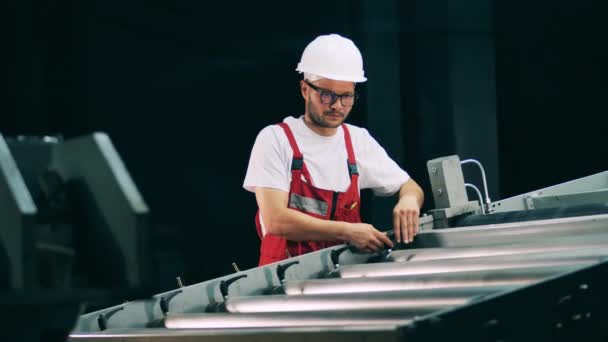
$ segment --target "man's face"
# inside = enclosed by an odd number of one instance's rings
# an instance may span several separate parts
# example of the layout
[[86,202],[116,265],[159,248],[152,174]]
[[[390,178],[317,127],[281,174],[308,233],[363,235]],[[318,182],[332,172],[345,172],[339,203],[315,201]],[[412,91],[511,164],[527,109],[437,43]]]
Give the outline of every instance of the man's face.
[[314,89],[304,81],[301,82],[302,94],[306,102],[306,108],[309,119],[315,126],[326,128],[337,128],[343,123],[348,116],[352,108],[343,105],[341,99],[337,98],[332,104],[324,104],[321,99],[321,92],[325,91],[334,93],[338,95],[343,95],[345,94],[354,95],[355,85],[353,82],[331,80],[329,79],[322,79],[311,83],[319,89],[320,91]]

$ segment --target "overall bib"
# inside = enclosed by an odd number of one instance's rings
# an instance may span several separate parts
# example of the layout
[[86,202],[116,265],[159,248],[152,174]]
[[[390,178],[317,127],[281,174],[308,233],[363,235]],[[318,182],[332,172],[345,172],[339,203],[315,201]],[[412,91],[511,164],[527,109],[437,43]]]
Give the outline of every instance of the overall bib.
[[[343,130],[348,159],[345,166],[348,170],[350,177],[350,184],[346,192],[338,192],[330,190],[316,188],[304,163],[303,156],[298,146],[292,131],[286,123],[280,123],[279,126],[284,130],[293,152],[293,158],[291,168],[291,178],[288,207],[314,217],[321,219],[357,223],[361,222],[360,215],[360,195],[358,187],[358,173],[355,156],[349,131],[345,124],[341,125]],[[255,219],[257,231],[261,241],[259,266],[271,263],[343,243],[342,241],[290,241],[279,236],[268,234],[263,236],[258,212]]]

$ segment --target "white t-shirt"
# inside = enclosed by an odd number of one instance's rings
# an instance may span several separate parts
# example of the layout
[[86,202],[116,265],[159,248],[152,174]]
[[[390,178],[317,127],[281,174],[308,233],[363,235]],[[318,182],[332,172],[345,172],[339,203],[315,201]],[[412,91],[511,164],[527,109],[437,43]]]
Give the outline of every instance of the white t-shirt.
[[[321,189],[344,192],[350,184],[350,179],[347,166],[347,153],[345,145],[343,128],[339,128],[334,136],[327,137],[319,135],[306,126],[301,115],[300,118],[288,117],[283,120],[291,129],[309,171],[314,186]],[[258,135],[254,144],[243,186],[246,190],[254,192],[256,187],[275,188],[289,193],[291,178],[291,166],[293,154],[290,144],[283,129],[277,125],[272,125],[264,128]],[[394,162],[366,129],[347,124],[351,137],[359,174],[359,189],[372,189],[376,195],[389,196],[397,192],[403,183],[410,179],[409,175]]]

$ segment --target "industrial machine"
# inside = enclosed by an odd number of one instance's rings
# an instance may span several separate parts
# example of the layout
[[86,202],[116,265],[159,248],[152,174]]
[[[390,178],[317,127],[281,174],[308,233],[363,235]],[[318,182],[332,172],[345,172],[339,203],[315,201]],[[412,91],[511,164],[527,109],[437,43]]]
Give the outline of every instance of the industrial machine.
[[[158,294],[147,300],[129,302],[82,315],[70,336],[70,341],[424,341],[522,341],[559,340],[607,341],[608,329],[603,322],[608,301],[608,171],[598,174],[495,202],[490,201],[486,185],[482,191],[464,181],[461,164],[478,162],[451,156],[429,161],[428,166],[436,209],[421,217],[421,231],[412,244],[372,254],[361,253],[346,245],[338,246],[188,286],[178,285],[174,290]],[[469,201],[466,188],[475,189],[479,201]]]
[[56,137],[19,137],[6,139],[0,134],[0,263],[3,271],[0,277],[0,319],[2,323],[2,341],[64,341],[79,314],[83,312],[82,302],[88,302],[101,307],[110,305],[122,297],[145,293],[151,277],[148,253],[148,209],[109,138],[106,134],[97,133],[67,140]]

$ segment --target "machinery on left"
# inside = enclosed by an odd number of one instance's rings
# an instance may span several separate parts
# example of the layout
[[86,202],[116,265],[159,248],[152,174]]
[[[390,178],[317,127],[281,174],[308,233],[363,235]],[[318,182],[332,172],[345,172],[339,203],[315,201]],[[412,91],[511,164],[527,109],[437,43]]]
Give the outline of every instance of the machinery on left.
[[0,275],[0,320],[2,328],[2,341],[65,341],[80,314],[85,302],[91,307],[104,307],[125,298],[135,298],[149,295],[149,287],[153,272],[149,262],[149,210],[108,136],[102,132],[63,141],[62,137],[32,137],[0,138],[0,262],[4,271]]

